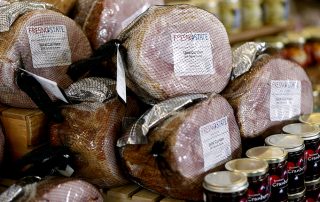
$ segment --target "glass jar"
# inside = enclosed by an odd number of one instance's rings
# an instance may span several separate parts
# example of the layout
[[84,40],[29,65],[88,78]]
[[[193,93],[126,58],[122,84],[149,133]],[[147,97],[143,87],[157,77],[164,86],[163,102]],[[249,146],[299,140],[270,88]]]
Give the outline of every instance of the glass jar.
[[268,181],[268,164],[266,161],[258,159],[243,158],[241,159],[237,159],[230,161],[225,164],[225,168],[229,171],[235,172],[239,172],[244,174],[247,176],[249,184],[248,193],[248,202],[265,202],[269,200],[270,194],[270,187]]
[[297,135],[301,137],[304,140],[305,148],[306,170],[305,173],[305,181],[312,181],[318,179],[320,176],[320,130],[317,126],[301,123],[297,123],[295,124],[291,124],[284,127],[283,126],[283,131],[286,133]]
[[303,123],[305,123],[318,126],[319,128],[320,126],[320,113],[312,113],[310,114],[302,115],[299,117],[299,121]]
[[303,191],[293,194],[289,194],[288,197],[288,202],[305,202],[305,190],[306,192],[305,188]]
[[219,4],[219,13],[220,19],[224,25],[228,33],[235,33],[240,31],[241,29],[241,15],[240,0],[221,0],[221,1]]
[[270,25],[282,25],[288,23],[288,21],[290,10],[290,0],[264,0],[263,4],[264,22],[265,24]]
[[305,193],[306,198],[306,202],[313,202],[320,201],[320,177],[319,179],[312,181],[307,181],[305,182],[306,188],[306,195]]
[[241,2],[241,6],[242,14],[241,12],[242,20],[242,28],[245,29],[252,29],[259,28],[263,25],[262,12],[262,0],[242,0]]
[[288,152],[283,149],[278,147],[268,146],[260,146],[262,147],[257,147],[249,149],[246,153],[246,156],[250,158],[261,159],[267,161],[269,165],[269,182],[271,189],[271,194],[270,201],[286,202],[288,200],[287,191],[288,185],[287,162]]
[[221,171],[217,172],[211,173],[205,176],[203,185],[204,191],[204,201],[207,202],[225,201],[226,202],[247,202],[247,192],[249,184],[247,178],[244,174],[227,171]]
[[312,59],[313,62],[312,65],[319,65],[320,63],[320,28],[318,27],[308,27],[303,30],[302,33],[305,38],[306,41],[305,46],[305,50]]
[[288,193],[291,194],[295,194],[300,192],[304,190],[305,189],[304,182],[305,164],[304,151],[305,147],[304,142],[302,138],[298,136],[289,134],[276,134],[268,137],[265,140],[266,145],[279,147],[285,149],[288,153],[288,161],[287,165],[288,175]]

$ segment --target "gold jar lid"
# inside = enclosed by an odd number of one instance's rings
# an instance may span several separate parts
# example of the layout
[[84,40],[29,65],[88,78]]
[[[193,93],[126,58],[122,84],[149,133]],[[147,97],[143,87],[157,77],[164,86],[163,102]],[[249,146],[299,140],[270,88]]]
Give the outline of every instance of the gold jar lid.
[[303,190],[303,191],[293,194],[288,194],[288,197],[289,201],[294,201],[296,199],[301,198],[305,196],[306,189]]
[[259,159],[261,159],[267,161],[269,164],[278,163],[282,162],[286,160],[289,153],[282,148],[271,146],[261,146],[259,147],[255,147],[250,149],[246,152],[246,156],[250,158]]
[[307,39],[315,39],[320,40],[320,27],[307,27],[303,29],[301,33],[302,33],[302,34],[305,38],[305,39],[309,40]]
[[312,181],[305,181],[305,185],[306,187],[310,186],[314,186],[315,185],[320,184],[320,178],[317,179]]
[[279,147],[284,149],[288,152],[295,152],[304,149],[305,145],[304,144],[304,140],[300,137],[295,135],[287,134],[277,134],[267,137],[265,140],[266,145],[270,146],[274,146]]
[[311,124],[315,125],[320,126],[320,113],[312,113],[310,114],[302,115],[299,117],[299,121],[303,123]]
[[307,124],[303,123],[294,123],[296,124],[291,124],[284,126],[282,130],[286,133],[300,136],[302,139],[306,140],[310,140],[315,139],[320,137],[320,128],[314,125]]
[[295,32],[287,32],[287,33],[281,36],[284,40],[283,41],[285,45],[293,44],[297,44],[301,45],[305,44],[305,39],[302,35],[302,34]]
[[244,190],[248,188],[249,184],[245,175],[241,173],[232,172],[228,171],[219,171],[221,172],[216,172],[206,175],[204,179],[203,186],[206,190],[219,193],[230,193],[239,192]]
[[239,172],[244,174],[248,177],[252,177],[259,176],[266,174],[268,171],[269,167],[267,162],[263,160],[258,159],[242,158],[241,159],[237,159],[230,161],[225,164],[225,168],[230,171],[235,172]]

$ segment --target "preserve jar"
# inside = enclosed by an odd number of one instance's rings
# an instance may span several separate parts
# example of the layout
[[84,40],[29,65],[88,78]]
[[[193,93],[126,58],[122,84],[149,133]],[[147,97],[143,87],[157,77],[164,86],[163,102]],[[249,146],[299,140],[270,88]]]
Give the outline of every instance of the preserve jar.
[[270,201],[286,202],[288,199],[287,191],[288,185],[287,162],[288,152],[283,149],[278,147],[268,146],[260,146],[262,147],[257,147],[249,149],[246,153],[246,156],[250,158],[261,159],[267,161],[269,165],[269,182],[271,189],[271,194]]
[[258,159],[242,158],[241,159],[237,159],[230,161],[225,164],[225,168],[229,171],[235,172],[239,172],[244,174],[247,176],[249,184],[248,191],[248,202],[265,202],[269,200],[270,194],[270,187],[268,181],[268,164],[266,161]]
[[253,29],[262,27],[263,23],[262,14],[262,0],[242,0],[241,2],[241,6],[242,14],[241,12],[242,20],[242,28],[245,29]]
[[305,46],[305,50],[309,56],[310,57],[311,57],[313,62],[312,65],[319,65],[320,63],[320,28],[318,27],[308,27],[303,30],[302,33],[306,41]]
[[320,177],[319,179],[312,181],[307,181],[305,182],[306,188],[306,195],[305,193],[306,198],[306,202],[315,202],[320,201]]
[[305,190],[306,192],[305,188],[303,191],[293,194],[289,194],[288,197],[288,201],[291,202],[305,202]]
[[305,123],[318,126],[319,128],[320,126],[320,113],[312,113],[310,114],[302,115],[299,117],[299,121],[303,123]]
[[264,22],[265,24],[270,25],[282,25],[288,23],[288,21],[290,10],[290,0],[264,0],[263,4]]
[[276,134],[268,137],[265,140],[266,145],[279,147],[285,149],[288,153],[287,165],[288,177],[288,193],[290,194],[294,194],[302,192],[305,189],[304,180],[305,165],[304,150],[305,147],[304,142],[302,138],[298,136],[289,134]]
[[241,29],[241,13],[240,0],[221,0],[219,4],[219,13],[220,19],[224,25],[228,33],[235,33],[240,31]]
[[300,136],[304,141],[305,147],[305,156],[306,162],[305,181],[310,181],[317,180],[320,176],[320,130],[318,126],[308,124],[300,123],[294,123],[296,124],[291,124],[284,127],[283,126],[283,130],[286,134],[287,133]]
[[205,176],[203,184],[204,192],[204,202],[214,202],[218,201],[231,202],[247,202],[247,192],[249,184],[247,178],[244,174],[235,172],[225,171],[217,172],[211,173]]

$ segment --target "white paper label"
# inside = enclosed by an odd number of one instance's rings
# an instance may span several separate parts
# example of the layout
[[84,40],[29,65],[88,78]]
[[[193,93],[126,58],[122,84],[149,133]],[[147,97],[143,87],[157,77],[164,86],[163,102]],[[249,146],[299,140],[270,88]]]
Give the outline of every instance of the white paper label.
[[71,52],[68,39],[66,25],[45,25],[43,26],[31,26],[27,27],[27,32],[29,40],[32,55],[33,67],[36,68],[54,67],[57,66],[69,65],[72,63],[71,58]]
[[211,41],[209,33],[172,33],[171,36],[173,51],[174,67],[174,71],[176,76],[182,76],[203,75],[211,75],[215,73],[215,69],[213,68],[212,53]]
[[231,145],[229,131],[227,116],[223,118],[218,120],[214,122],[209,123],[201,127],[200,128],[200,134],[202,143],[204,162],[204,170],[206,171],[212,168],[218,163],[225,160],[230,157],[231,153]]
[[23,69],[19,69],[27,73],[33,77],[39,82],[42,87],[53,95],[60,100],[64,101],[64,102],[68,103],[67,99],[65,97],[58,86],[58,84],[57,83],[53,81],[40,76],[34,74]]
[[119,45],[117,48],[117,79],[116,88],[118,95],[122,98],[125,103],[126,101],[126,89],[125,72],[125,66],[124,61],[122,57],[121,52],[119,50]]
[[301,81],[295,80],[272,80],[271,83],[270,107],[270,120],[273,121],[279,121],[288,120],[298,115],[300,115],[301,111]]

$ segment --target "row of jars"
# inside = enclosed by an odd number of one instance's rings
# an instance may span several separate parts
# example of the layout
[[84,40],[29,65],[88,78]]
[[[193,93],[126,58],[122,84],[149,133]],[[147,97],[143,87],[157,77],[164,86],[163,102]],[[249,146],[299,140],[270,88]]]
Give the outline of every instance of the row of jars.
[[[286,201],[293,202],[309,202],[320,201],[320,121],[318,125],[312,125],[308,123],[298,123],[285,126],[282,130],[287,134],[278,134],[269,136],[265,140],[265,146],[262,146],[249,149],[246,153],[247,158],[237,159],[230,161],[225,164],[226,171],[222,171],[209,174],[205,177],[203,185],[204,187],[204,200],[208,202],[217,201],[254,202],[277,201],[282,202]],[[320,119],[320,114],[313,114],[300,117],[301,122],[309,122],[316,116]]]
[[300,32],[289,32],[278,36],[259,39],[259,41],[265,41],[269,46],[268,52],[271,54],[280,56],[286,59],[288,59],[297,63],[301,66],[305,68],[312,66],[320,66],[320,27],[309,27],[304,29]]

